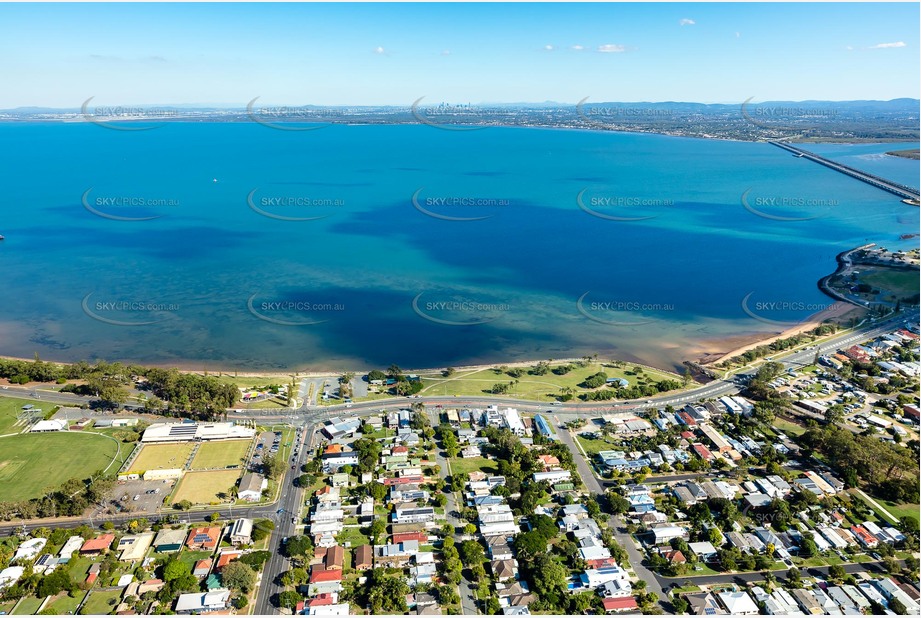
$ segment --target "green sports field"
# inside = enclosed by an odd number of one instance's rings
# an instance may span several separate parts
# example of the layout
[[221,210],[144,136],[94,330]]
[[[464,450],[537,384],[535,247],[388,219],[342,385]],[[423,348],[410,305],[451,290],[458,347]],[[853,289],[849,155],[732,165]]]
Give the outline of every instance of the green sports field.
[[[0,501],[11,501],[24,500],[44,495],[48,489],[59,487],[63,482],[71,478],[83,479],[109,466],[119,449],[119,443],[106,437],[84,432],[58,432],[56,433],[24,434],[0,438]],[[124,458],[131,447],[122,445],[119,457]],[[117,460],[108,471],[112,472],[117,470],[121,462]]]
[[172,503],[188,500],[194,504],[208,504],[212,502],[219,502],[218,493],[226,492],[235,485],[240,476],[240,470],[219,470],[217,471],[195,472],[188,472],[184,475],[172,497]]
[[31,404],[47,413],[52,411],[56,407],[46,403],[14,398],[0,397],[0,435],[18,432],[25,428],[25,425],[17,425],[17,418],[21,411],[22,406]]
[[140,453],[135,460],[131,463],[129,472],[141,473],[148,470],[179,469],[184,469],[195,443],[189,442],[183,443],[157,444],[150,444],[144,445]]
[[245,463],[244,459],[253,441],[249,440],[228,440],[203,443],[199,448],[192,462],[191,469],[196,470],[202,470],[223,468],[234,465],[241,466]]

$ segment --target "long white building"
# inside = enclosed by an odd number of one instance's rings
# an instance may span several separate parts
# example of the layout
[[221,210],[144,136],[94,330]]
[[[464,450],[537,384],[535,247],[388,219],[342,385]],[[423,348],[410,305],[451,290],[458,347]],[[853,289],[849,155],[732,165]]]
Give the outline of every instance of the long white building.
[[252,439],[256,433],[254,428],[239,426],[232,422],[216,422],[214,423],[156,423],[149,426],[145,431],[141,440],[145,443],[158,442],[179,442],[236,439]]

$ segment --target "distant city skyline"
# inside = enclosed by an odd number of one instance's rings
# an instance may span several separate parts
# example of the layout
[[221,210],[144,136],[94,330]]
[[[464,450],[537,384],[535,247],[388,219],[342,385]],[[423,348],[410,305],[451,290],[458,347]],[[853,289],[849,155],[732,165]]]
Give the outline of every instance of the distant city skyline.
[[260,105],[410,105],[422,96],[429,105],[439,102],[493,104],[589,101],[739,103],[751,97],[755,101],[847,100],[919,97],[919,7],[916,3],[720,4],[589,4],[89,4],[0,4],[1,108],[30,107],[77,108],[91,96],[95,105],[174,105],[243,107],[256,96]]

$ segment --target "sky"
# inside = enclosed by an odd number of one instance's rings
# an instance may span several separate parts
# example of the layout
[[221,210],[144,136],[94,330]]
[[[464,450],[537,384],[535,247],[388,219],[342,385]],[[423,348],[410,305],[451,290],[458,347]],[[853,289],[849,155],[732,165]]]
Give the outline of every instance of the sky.
[[518,4],[497,4],[0,4],[0,109],[27,106],[77,108],[91,96],[95,105],[212,105],[242,107],[257,96],[262,104],[309,105],[408,105],[423,96],[427,102],[482,103],[610,101],[685,101],[732,104],[743,101],[888,99],[919,96],[919,3]]

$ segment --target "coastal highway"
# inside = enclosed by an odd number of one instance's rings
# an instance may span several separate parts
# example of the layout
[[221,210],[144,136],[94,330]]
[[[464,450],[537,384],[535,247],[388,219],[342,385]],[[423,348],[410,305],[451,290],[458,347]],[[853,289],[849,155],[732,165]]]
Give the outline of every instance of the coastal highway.
[[[678,406],[691,402],[739,393],[741,376],[755,374],[756,368],[737,374],[735,379],[713,381],[689,390],[638,400],[599,402],[567,402],[562,405],[511,397],[426,395],[322,406],[311,405],[308,401],[298,409],[287,408],[228,411],[228,418],[279,419],[295,423],[300,421],[321,420],[326,417],[367,415],[381,410],[397,410],[419,400],[429,405],[448,405],[452,407],[500,405],[515,406],[525,411],[552,410],[553,414],[563,417],[583,416],[592,413],[618,411],[633,411],[669,405]],[[874,337],[909,323],[918,323],[919,316],[916,310],[828,338],[821,343],[790,353],[778,353],[772,358],[787,368],[797,368],[812,363],[815,356]],[[50,388],[23,387],[11,385],[0,390],[0,395],[69,406],[87,405],[94,401],[92,397],[59,392]],[[142,407],[128,404],[125,409],[140,412]]]
[[253,610],[254,614],[265,615],[275,613],[271,602],[272,596],[284,589],[276,583],[277,576],[290,569],[290,561],[281,554],[282,539],[300,534],[299,527],[302,521],[301,512],[304,505],[304,490],[296,485],[295,480],[299,475],[300,466],[307,462],[314,452],[315,424],[307,422],[298,432],[294,448],[298,451],[298,455],[288,462],[289,469],[282,482],[279,501],[274,505],[275,509],[269,517],[275,522],[275,528],[269,540],[269,549],[272,553],[263,570],[262,577],[259,585]]

